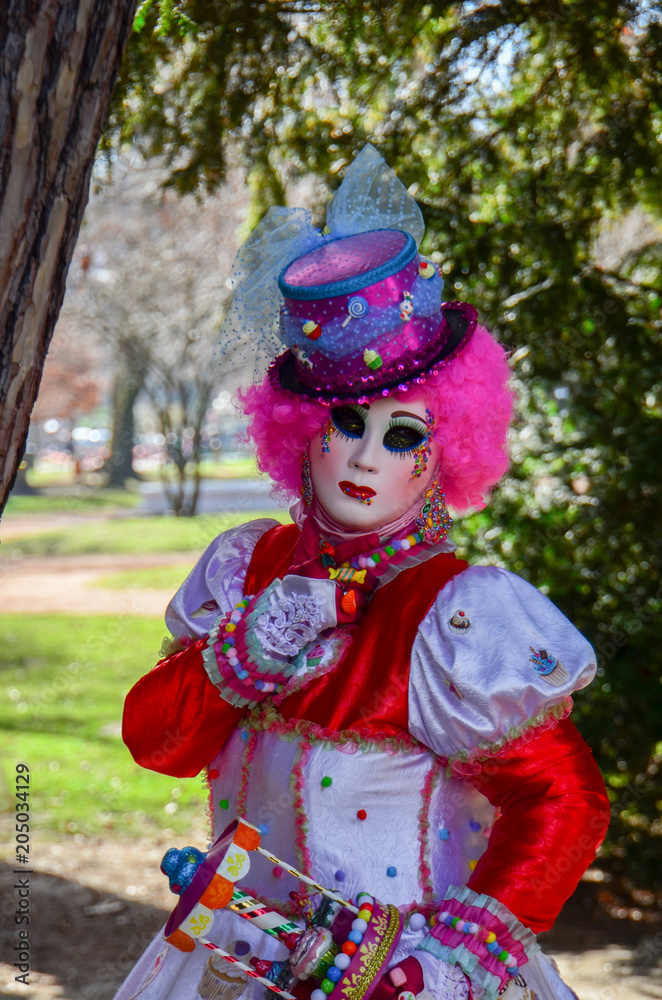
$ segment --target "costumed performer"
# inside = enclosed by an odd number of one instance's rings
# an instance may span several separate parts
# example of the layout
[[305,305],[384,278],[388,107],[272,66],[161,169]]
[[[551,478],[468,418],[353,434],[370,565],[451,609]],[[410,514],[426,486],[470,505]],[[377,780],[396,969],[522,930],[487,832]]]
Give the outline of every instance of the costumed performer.
[[[216,348],[220,362],[249,350],[270,367],[263,380],[240,394],[261,468],[294,503],[291,525],[261,519],[224,532],[211,544],[168,607],[166,621],[176,641],[171,650],[126,698],[123,737],[138,764],[182,778],[207,769],[215,837],[235,814],[267,831],[269,848],[345,898],[364,889],[404,911],[408,921],[391,965],[372,995],[379,1000],[426,991],[438,1000],[497,997],[546,1000],[573,996],[536,942],[537,932],[549,929],[599,847],[609,818],[600,771],[569,718],[572,692],[590,683],[595,671],[594,651],[552,602],[521,578],[494,566],[469,566],[453,554],[446,501],[459,513],[479,507],[507,467],[505,444],[512,403],[505,352],[478,322],[471,304],[444,301],[441,272],[417,251],[425,227],[416,204],[374,149],[367,147],[355,158],[329,208],[324,234],[313,229],[307,211],[272,208],[239,252],[233,274],[234,296]],[[195,1000],[206,954],[182,954],[158,937],[117,994],[118,1000]],[[287,913],[291,905],[282,870],[260,857],[252,864],[250,893]],[[281,959],[283,948],[228,912],[214,937],[223,948],[240,939],[258,956]],[[263,987],[248,983],[244,995],[254,997]]]

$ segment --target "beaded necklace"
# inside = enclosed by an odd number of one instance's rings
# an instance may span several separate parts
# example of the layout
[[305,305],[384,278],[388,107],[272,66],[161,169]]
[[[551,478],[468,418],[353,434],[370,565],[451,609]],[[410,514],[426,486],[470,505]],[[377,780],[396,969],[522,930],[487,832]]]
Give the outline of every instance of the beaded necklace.
[[375,571],[374,575],[381,576],[385,571],[390,560],[399,553],[404,553],[425,541],[422,531],[416,531],[401,539],[395,539],[383,546],[375,549],[370,553],[356,557],[336,567],[333,557],[333,547],[326,541],[320,542],[320,551],[322,562],[328,571],[329,578],[339,583],[352,583],[363,584],[367,569]]

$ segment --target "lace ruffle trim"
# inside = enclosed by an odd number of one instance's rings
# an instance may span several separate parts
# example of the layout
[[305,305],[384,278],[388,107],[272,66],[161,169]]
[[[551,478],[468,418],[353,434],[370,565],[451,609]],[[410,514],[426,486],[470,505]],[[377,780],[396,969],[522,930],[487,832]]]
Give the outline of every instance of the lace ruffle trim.
[[402,753],[430,753],[429,749],[407,733],[403,732],[397,736],[382,736],[357,730],[335,731],[305,720],[292,720],[287,723],[272,705],[254,711],[244,724],[250,729],[273,732],[287,740],[296,740],[302,738],[321,745],[326,749],[337,749],[346,753],[381,751],[391,754]]
[[553,728],[571,713],[573,706],[572,698],[568,697],[560,703],[542,711],[519,726],[512,726],[498,741],[481,744],[470,750],[464,750],[457,754],[446,758],[447,774],[457,777],[461,777],[477,773],[480,768],[480,762],[485,759],[498,756],[508,750],[517,750],[538,737],[541,733]]
[[426,776],[421,795],[422,803],[418,814],[419,832],[418,836],[419,844],[419,887],[422,892],[422,898],[424,905],[431,905],[434,901],[434,886],[432,880],[432,874],[429,845],[430,810],[433,792],[439,779],[441,761],[435,758]]

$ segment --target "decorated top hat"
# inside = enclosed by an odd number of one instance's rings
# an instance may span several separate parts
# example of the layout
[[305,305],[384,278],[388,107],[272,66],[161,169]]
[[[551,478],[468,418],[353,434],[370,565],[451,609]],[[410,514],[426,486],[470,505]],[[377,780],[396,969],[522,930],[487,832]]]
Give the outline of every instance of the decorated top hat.
[[221,330],[215,356],[223,364],[230,354],[234,366],[255,355],[257,377],[261,377],[260,364],[268,357],[270,381],[282,390],[328,403],[365,401],[421,383],[447,365],[471,338],[477,323],[476,309],[467,303],[443,301],[443,279],[436,265],[420,256],[417,246],[425,233],[420,210],[397,177],[373,148],[367,145],[352,163],[327,212],[327,225],[324,234],[312,227],[308,211],[272,207],[238,253],[233,272],[234,298]]
[[403,231],[387,229],[370,231],[332,241],[295,259],[283,269],[277,282],[284,299],[280,317],[281,340],[289,350],[275,361],[270,376],[288,391],[334,402],[364,397],[369,398],[407,387],[413,381],[420,382],[452,359],[472,335],[476,325],[476,309],[467,303],[442,303],[443,280],[437,268],[419,255],[414,238]]

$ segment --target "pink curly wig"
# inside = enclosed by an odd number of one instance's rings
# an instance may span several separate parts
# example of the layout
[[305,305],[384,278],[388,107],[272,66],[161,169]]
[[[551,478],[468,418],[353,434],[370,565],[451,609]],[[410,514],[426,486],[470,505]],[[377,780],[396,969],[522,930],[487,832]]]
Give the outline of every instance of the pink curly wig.
[[[423,385],[414,385],[404,393],[398,393],[398,398],[424,397],[436,416],[437,439],[442,447],[441,467],[443,486],[449,506],[457,513],[485,506],[485,496],[503,475],[508,465],[506,439],[513,406],[513,394],[507,384],[509,373],[505,351],[484,327],[478,326],[471,340],[452,362]],[[309,441],[318,435],[329,416],[330,406],[275,390],[267,380],[238,394],[241,408],[251,418],[247,434],[256,446],[258,467],[275,481],[277,495],[289,501],[300,497],[302,458]]]

